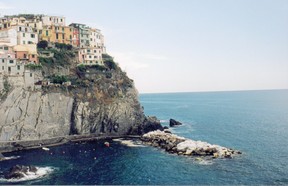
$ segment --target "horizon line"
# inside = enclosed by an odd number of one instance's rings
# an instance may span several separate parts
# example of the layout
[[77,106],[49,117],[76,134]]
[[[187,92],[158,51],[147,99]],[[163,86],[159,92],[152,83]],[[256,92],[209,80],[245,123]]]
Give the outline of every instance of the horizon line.
[[222,92],[237,92],[254,91],[275,91],[288,90],[288,88],[279,88],[275,89],[247,89],[231,90],[215,90],[199,91],[187,91],[179,92],[181,91],[177,92],[146,92],[140,93],[139,91],[139,94],[168,94],[185,93],[205,93]]

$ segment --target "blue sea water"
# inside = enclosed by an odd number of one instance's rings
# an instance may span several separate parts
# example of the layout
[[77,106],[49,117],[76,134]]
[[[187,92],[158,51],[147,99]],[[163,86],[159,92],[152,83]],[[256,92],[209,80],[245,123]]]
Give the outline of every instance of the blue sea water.
[[[15,164],[34,165],[40,167],[50,167],[54,171],[45,177],[31,181],[17,182],[17,184],[143,184],[156,184],[221,185],[254,185],[258,184],[271,185],[288,185],[288,90],[274,90],[272,91],[250,91],[228,92],[184,93],[162,94],[140,94],[140,100],[145,109],[146,115],[155,115],[162,120],[163,125],[168,125],[168,119],[173,118],[184,123],[183,125],[172,129],[175,134],[197,140],[206,141],[210,143],[232,148],[242,151],[242,155],[233,159],[217,160],[207,164],[200,163],[190,158],[169,154],[159,149],[151,147],[130,147],[111,140],[111,148],[104,147],[103,141],[93,142],[73,143],[51,148],[49,152],[41,149],[10,153],[6,153],[5,156],[21,156],[18,159],[0,162],[0,174],[6,171]],[[2,183],[9,184],[3,178]]]

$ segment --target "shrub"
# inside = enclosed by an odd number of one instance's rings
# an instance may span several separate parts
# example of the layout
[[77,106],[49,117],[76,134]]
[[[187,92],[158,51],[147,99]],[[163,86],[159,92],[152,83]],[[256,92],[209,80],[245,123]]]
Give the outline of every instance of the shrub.
[[106,60],[105,62],[104,60],[104,64],[111,70],[114,69],[114,71],[117,67],[116,63],[112,60]]
[[98,70],[102,71],[107,70],[104,66],[96,65],[91,65],[90,67],[95,69]]
[[83,64],[81,64],[77,66],[77,69],[81,72],[86,72],[86,66]]
[[108,54],[102,54],[102,58],[105,59],[112,59],[113,61],[113,57]]
[[53,76],[51,79],[52,83],[59,84],[61,84],[68,81],[68,78],[65,76],[61,76],[55,75],[57,76]]
[[61,43],[55,43],[55,47],[59,49],[70,50],[72,50],[73,47],[71,46],[73,45]]
[[38,41],[37,48],[42,49],[46,49],[48,46],[48,42],[44,40],[43,40],[39,42]]
[[42,65],[40,64],[26,64],[25,67],[26,68],[34,70],[38,69],[42,69]]

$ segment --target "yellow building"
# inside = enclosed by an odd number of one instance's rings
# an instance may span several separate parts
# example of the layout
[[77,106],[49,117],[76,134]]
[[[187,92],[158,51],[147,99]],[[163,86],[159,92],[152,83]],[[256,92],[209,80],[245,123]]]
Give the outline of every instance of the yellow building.
[[72,27],[64,26],[57,26],[51,25],[53,26],[43,26],[42,34],[40,36],[40,40],[45,40],[49,42],[56,43],[56,42],[59,43],[70,44],[72,45],[73,32],[73,28]]

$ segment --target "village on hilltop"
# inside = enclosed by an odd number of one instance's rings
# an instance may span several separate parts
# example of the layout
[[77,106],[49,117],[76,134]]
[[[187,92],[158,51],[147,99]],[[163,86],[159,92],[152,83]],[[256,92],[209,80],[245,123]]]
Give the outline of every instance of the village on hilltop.
[[44,42],[48,43],[52,45],[58,44],[72,47],[75,49],[77,64],[86,65],[97,65],[102,66],[103,64],[102,54],[106,54],[106,49],[104,43],[104,37],[99,29],[89,27],[84,24],[76,23],[71,23],[70,25],[66,25],[66,17],[61,16],[35,15],[31,14],[21,14],[17,15],[0,17],[0,75],[9,76],[20,76],[24,77],[26,86],[34,87],[35,82],[37,81],[34,77],[34,72],[30,69],[25,67],[33,65],[41,65],[38,60],[41,59],[48,58],[54,55],[37,49],[37,44]]

